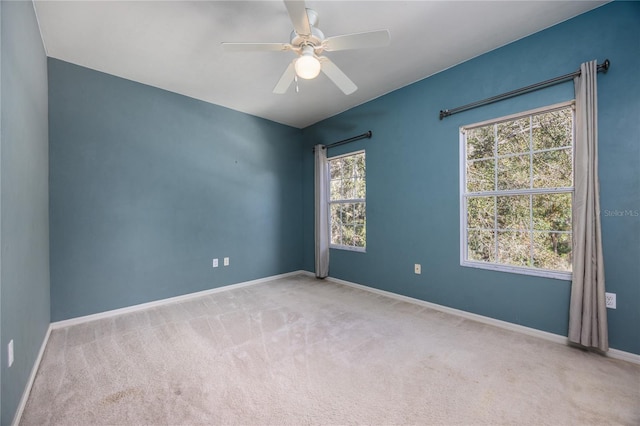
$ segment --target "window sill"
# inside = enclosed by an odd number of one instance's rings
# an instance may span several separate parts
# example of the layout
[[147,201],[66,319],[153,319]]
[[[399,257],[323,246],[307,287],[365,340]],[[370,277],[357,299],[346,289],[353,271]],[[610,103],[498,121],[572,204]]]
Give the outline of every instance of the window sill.
[[335,249],[349,251],[357,252],[366,253],[366,248],[364,247],[356,247],[340,245],[330,245],[330,249]]
[[461,261],[461,266],[482,269],[492,270],[494,271],[511,273],[549,278],[568,281],[572,281],[572,273],[531,268],[504,265],[469,261]]

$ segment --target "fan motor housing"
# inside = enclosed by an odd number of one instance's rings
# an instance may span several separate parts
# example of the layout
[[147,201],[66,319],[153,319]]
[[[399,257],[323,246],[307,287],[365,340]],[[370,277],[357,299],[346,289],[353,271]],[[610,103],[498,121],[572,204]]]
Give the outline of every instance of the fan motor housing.
[[315,27],[311,26],[311,35],[307,36],[303,36],[298,34],[294,31],[291,32],[290,39],[290,44],[297,48],[301,47],[305,45],[312,45],[316,49],[316,53],[321,53],[317,50],[322,47],[322,42],[324,41],[325,37],[321,30]]

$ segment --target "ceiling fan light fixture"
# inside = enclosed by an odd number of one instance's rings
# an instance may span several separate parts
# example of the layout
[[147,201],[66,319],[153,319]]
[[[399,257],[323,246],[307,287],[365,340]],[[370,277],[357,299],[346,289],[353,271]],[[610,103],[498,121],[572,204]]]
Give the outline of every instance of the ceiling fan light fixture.
[[313,79],[322,71],[345,95],[349,95],[357,90],[357,85],[326,56],[321,56],[324,51],[332,52],[336,51],[385,46],[389,44],[389,31],[385,29],[340,35],[326,38],[321,30],[316,27],[318,20],[318,14],[313,10],[306,7],[305,0],[283,0],[293,27],[290,36],[289,43],[223,43],[223,47],[228,51],[245,52],[250,51],[287,51],[297,54],[296,58],[290,62],[272,92],[278,94],[286,93],[294,79],[296,83],[296,91],[298,91],[298,78]]
[[319,60],[314,56],[314,52],[313,48],[309,46],[305,46],[301,55],[295,62],[295,69],[296,73],[300,78],[307,79],[312,79],[316,78],[319,74],[321,70],[321,64]]

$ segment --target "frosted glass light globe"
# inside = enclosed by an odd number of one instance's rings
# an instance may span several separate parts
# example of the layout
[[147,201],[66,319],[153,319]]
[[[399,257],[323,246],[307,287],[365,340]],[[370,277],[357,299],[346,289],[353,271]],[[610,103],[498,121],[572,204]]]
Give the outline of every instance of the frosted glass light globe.
[[300,78],[307,79],[312,79],[318,76],[321,70],[321,65],[318,59],[311,55],[303,55],[298,58],[295,64],[295,69],[296,73]]

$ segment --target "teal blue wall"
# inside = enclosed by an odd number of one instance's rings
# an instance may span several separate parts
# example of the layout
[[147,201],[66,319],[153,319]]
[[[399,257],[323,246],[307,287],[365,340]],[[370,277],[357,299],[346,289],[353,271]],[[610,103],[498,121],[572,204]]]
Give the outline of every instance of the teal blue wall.
[[[307,149],[304,159],[304,268],[313,271],[313,163],[310,148],[314,143],[328,143],[372,129],[374,138],[338,147],[329,151],[329,156],[364,148],[367,155],[367,253],[331,250],[330,276],[562,335],[567,333],[570,282],[461,267],[459,263],[459,126],[573,99],[572,82],[438,120],[439,109],[451,108],[574,71],[585,61],[611,59],[611,71],[598,77],[599,101],[599,137],[601,202],[607,290],[617,293],[617,310],[608,310],[610,341],[613,348],[640,354],[640,216],[605,216],[604,211],[640,211],[640,41],[640,3],[615,2],[484,55],[319,123],[304,130]],[[413,263],[422,263],[422,275],[413,274]]]
[[[49,58],[51,319],[57,321],[297,270],[302,265],[302,187],[300,183],[302,150],[300,130]],[[220,258],[220,268],[212,268],[213,257]],[[222,267],[222,259],[230,256],[230,266]]]
[[[0,272],[0,324],[1,425],[10,425],[49,325],[49,239],[48,216],[48,157],[47,64],[32,2],[1,1],[1,70],[0,179],[1,183]],[[15,361],[11,368],[7,368],[7,344],[14,339]]]

